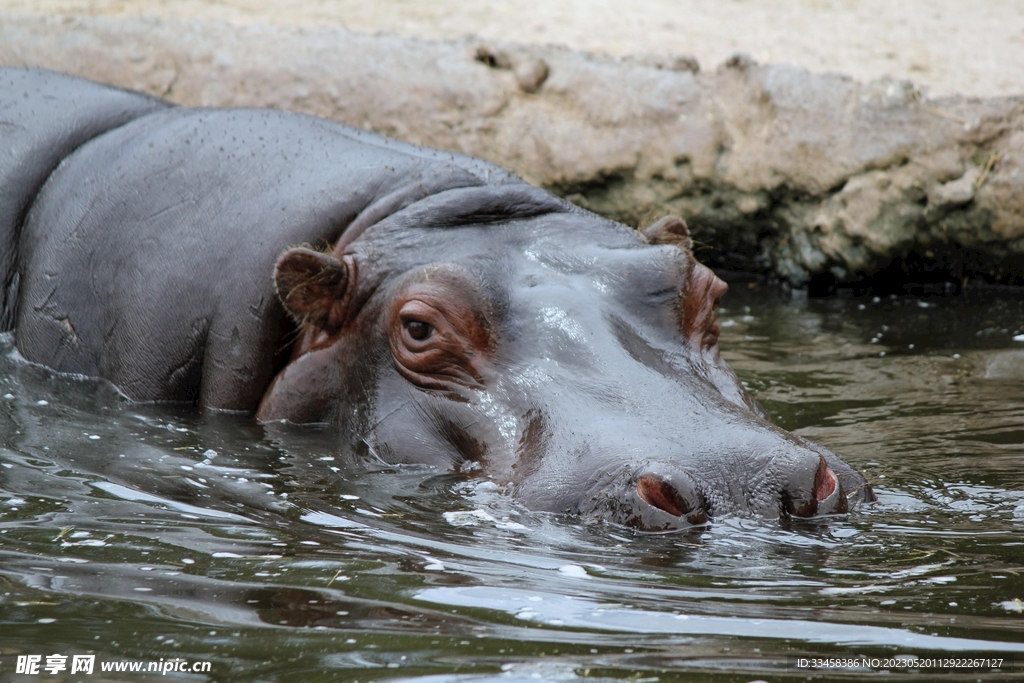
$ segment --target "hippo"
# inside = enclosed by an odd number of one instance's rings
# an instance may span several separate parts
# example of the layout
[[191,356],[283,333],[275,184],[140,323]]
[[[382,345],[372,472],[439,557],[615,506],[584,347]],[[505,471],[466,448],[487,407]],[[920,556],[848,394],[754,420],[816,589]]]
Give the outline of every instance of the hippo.
[[275,110],[191,108],[54,72],[9,67],[0,71],[0,331],[11,332],[23,358],[57,371],[107,379],[133,402],[187,402],[207,411],[247,411],[262,423],[327,424],[341,439],[358,441],[387,463],[417,463],[489,477],[530,508],[651,530],[687,529],[724,515],[807,518],[842,512],[874,496],[862,476],[832,452],[775,426],[720,355],[715,310],[728,286],[693,256],[690,235],[683,220],[669,216],[640,231],[587,212],[479,159],[407,144],[320,118]]

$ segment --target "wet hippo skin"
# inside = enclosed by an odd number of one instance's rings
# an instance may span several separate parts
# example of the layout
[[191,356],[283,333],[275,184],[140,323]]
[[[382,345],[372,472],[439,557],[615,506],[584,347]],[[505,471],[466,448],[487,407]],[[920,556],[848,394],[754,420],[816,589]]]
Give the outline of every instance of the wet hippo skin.
[[694,259],[685,223],[668,216],[641,233],[577,208],[484,161],[414,146],[317,118],[271,110],[185,108],[52,72],[3,68],[0,72],[0,126],[7,148],[0,157],[0,262],[4,288],[2,319],[24,357],[62,372],[107,378],[132,400],[190,402],[207,409],[254,412],[260,422],[327,423],[343,438],[364,440],[383,460],[459,468],[469,460],[531,508],[594,517],[647,529],[681,528],[727,514],[806,517],[841,512],[873,495],[861,476],[833,453],[774,426],[719,355],[715,308],[727,285]]

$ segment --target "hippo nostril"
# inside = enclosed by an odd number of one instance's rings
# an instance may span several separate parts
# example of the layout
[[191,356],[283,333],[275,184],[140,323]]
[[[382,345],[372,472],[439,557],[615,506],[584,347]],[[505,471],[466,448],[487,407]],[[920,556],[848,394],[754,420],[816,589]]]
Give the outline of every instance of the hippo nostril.
[[669,483],[650,475],[645,475],[638,481],[637,492],[645,502],[674,516],[681,516],[691,511],[687,503]]
[[844,513],[848,511],[848,500],[835,474],[828,466],[823,456],[819,456],[819,462],[815,473],[812,492],[814,497],[801,503],[786,497],[786,506],[791,514],[798,517],[808,517],[836,513]]
[[815,483],[815,499],[820,502],[825,499],[834,492],[837,486],[837,481],[834,474],[828,467],[823,457],[816,472]]
[[686,491],[682,491],[671,483],[657,476],[648,474],[640,477],[636,486],[636,492],[644,502],[675,517],[685,517],[690,524],[702,524],[707,522],[707,516],[699,494],[691,487],[686,487]]

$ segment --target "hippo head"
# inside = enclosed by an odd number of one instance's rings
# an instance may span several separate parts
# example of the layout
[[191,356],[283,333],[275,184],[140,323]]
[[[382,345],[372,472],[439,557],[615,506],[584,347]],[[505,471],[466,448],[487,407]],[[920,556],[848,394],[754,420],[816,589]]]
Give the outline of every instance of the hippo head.
[[344,236],[329,254],[296,247],[280,257],[275,276],[281,301],[300,327],[293,358],[269,387],[256,416],[262,421],[333,423],[365,440],[383,460],[482,471],[532,509],[596,517],[649,530],[683,528],[725,514],[808,517],[846,511],[851,503],[872,497],[862,477],[831,452],[774,426],[719,354],[715,308],[728,286],[692,257],[686,226],[678,219],[665,219],[641,233],[581,211],[488,213],[477,207],[443,221],[427,208],[395,215],[355,238]]

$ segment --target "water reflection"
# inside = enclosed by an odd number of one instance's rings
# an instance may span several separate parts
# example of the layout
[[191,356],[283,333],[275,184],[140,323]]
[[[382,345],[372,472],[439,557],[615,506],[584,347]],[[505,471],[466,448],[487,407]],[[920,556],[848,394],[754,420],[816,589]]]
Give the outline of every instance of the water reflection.
[[110,660],[179,657],[214,662],[209,680],[561,680],[659,677],[660,681],[798,676],[794,656],[953,651],[1012,653],[1024,664],[1024,540],[1024,359],[1024,297],[971,293],[956,299],[886,298],[805,300],[735,285],[721,313],[725,354],[778,423],[840,453],[869,474],[880,502],[844,518],[774,522],[738,518],[718,520],[700,532],[653,534],[529,513],[485,480],[416,467],[388,467],[363,451],[339,449],[337,436],[316,430],[262,431],[245,418],[125,403],[104,383],[61,377],[17,360],[7,337],[0,345],[0,679],[10,676],[15,654],[91,653]]

